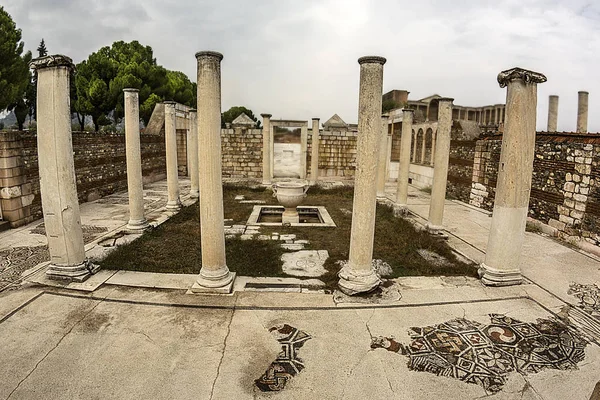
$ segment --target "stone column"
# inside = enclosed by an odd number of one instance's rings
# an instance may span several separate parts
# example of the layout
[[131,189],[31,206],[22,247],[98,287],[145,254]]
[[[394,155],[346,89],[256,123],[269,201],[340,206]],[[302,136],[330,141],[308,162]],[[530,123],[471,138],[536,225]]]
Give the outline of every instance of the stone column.
[[348,295],[371,291],[381,282],[372,265],[373,245],[374,237],[377,189],[376,185],[377,171],[377,156],[380,144],[381,128],[381,116],[383,73],[383,66],[386,60],[382,57],[372,56],[359,58],[360,70],[359,111],[358,124],[357,154],[351,234],[348,265],[339,272],[339,288]]
[[[416,163],[417,159],[417,150],[418,136],[418,132],[419,131],[415,132],[412,144],[413,149],[412,154],[412,163]],[[412,138],[412,134],[411,132],[411,136]]]
[[176,138],[176,119],[175,102],[168,101],[163,103],[165,104],[165,139],[166,161],[167,186],[168,192],[167,210],[176,211],[181,208],[180,195],[178,183],[177,145]]
[[189,109],[189,139],[188,143],[189,149],[188,154],[190,155],[188,161],[188,171],[191,179],[190,196],[192,198],[199,198],[199,185],[198,181],[199,177],[198,160],[199,155],[198,152],[198,138],[197,117],[197,113],[195,109]]
[[397,183],[397,189],[396,204],[401,207],[405,208],[407,206],[408,192],[408,186],[410,163],[410,153],[412,133],[412,126],[414,111],[410,109],[403,109],[402,127],[400,149],[399,167]]
[[307,174],[307,151],[308,131],[308,127],[306,122],[301,128],[301,149],[300,153],[301,157],[301,164],[300,179],[305,179]]
[[196,52],[197,66],[198,131],[199,143],[199,158],[200,214],[202,257],[202,266],[199,276],[191,289],[193,293],[209,292],[228,293],[232,290],[235,274],[230,272],[226,264],[222,177],[221,132],[221,62],[223,54],[211,51]]
[[549,98],[548,116],[547,131],[550,132],[557,132],[557,125],[558,107],[559,97],[556,95],[550,95]]
[[260,114],[263,118],[263,126],[262,130],[263,140],[263,172],[262,185],[270,185],[272,180],[271,160],[272,156],[271,128],[270,123],[271,114]]
[[493,214],[484,263],[480,267],[479,273],[484,284],[494,286],[520,284],[522,280],[520,266],[520,259],[527,217],[532,178],[533,164],[535,149],[537,94],[537,84],[545,82],[547,77],[539,73],[518,68],[502,71],[498,76],[499,87],[507,87],[507,112],[501,150]]
[[437,133],[434,131],[432,131],[432,145],[430,159],[430,166],[434,166],[436,142]]
[[421,164],[426,164],[425,156],[426,154],[426,130],[424,130],[423,133],[422,137],[421,156]]
[[37,72],[37,131],[40,186],[44,220],[50,255],[50,265],[46,273],[49,278],[73,281],[84,281],[96,268],[87,261],[85,254],[74,166],[71,125],[69,77],[74,66],[71,59],[61,54],[34,59],[29,66]]
[[311,160],[311,171],[310,184],[315,185],[318,179],[319,143],[319,118],[312,118],[312,137]]
[[579,91],[578,94],[578,103],[577,126],[577,133],[587,133],[588,129],[588,101],[589,93],[585,91]]
[[377,176],[377,198],[385,199],[385,184],[387,180],[386,173],[387,152],[388,132],[388,115],[381,115],[381,123],[378,153]]
[[146,229],[150,226],[144,216],[144,205],[140,139],[139,122],[139,89],[126,88],[124,92],[125,137],[126,147],[127,180],[128,184],[129,209],[130,213],[127,229],[134,230],[142,230]]
[[450,135],[452,123],[451,112],[453,99],[449,98],[439,98],[438,120],[438,124],[436,144],[434,166],[433,180],[427,229],[432,233],[439,233],[442,229],[443,216],[445,201],[448,170],[450,146]]

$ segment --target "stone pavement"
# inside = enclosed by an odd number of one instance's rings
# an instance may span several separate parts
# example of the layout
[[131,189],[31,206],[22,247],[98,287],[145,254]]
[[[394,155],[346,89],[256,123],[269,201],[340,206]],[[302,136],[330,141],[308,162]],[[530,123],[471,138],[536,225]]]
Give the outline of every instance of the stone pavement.
[[[141,398],[166,399],[190,398],[207,399],[438,399],[589,399],[600,378],[600,348],[598,344],[600,264],[595,258],[538,234],[526,233],[523,270],[527,280],[522,286],[486,288],[475,279],[458,277],[410,277],[395,280],[403,296],[397,301],[380,305],[360,303],[335,303],[332,294],[252,291],[237,291],[230,295],[189,295],[171,278],[172,289],[155,289],[106,283],[90,293],[36,285],[0,293],[0,399]],[[477,261],[483,260],[490,218],[486,213],[457,202],[447,201],[444,222],[450,233],[449,241],[458,251]],[[422,222],[428,211],[428,195],[411,187],[409,205],[416,223]],[[22,231],[10,243],[41,245]],[[97,221],[89,225],[110,227],[108,222]],[[91,215],[82,207],[85,226]],[[155,286],[161,287],[162,276],[154,276]]]

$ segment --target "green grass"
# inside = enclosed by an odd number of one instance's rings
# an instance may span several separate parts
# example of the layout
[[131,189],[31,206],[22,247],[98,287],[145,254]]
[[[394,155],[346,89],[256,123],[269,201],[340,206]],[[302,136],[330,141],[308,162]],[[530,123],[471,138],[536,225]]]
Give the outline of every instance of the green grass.
[[[156,229],[146,233],[136,241],[118,248],[101,262],[102,268],[157,272],[186,273],[198,273],[201,267],[201,253],[198,204],[186,208]],[[458,261],[446,242],[414,228],[411,223],[401,218],[395,218],[391,207],[378,205],[377,212],[373,258],[385,260],[393,269],[393,277],[424,275],[455,275],[478,276],[475,266]],[[297,239],[306,239],[311,242],[305,249],[328,250],[330,257],[325,265],[328,272],[322,279],[332,288],[337,281],[338,261],[348,259],[352,215],[353,188],[324,189],[310,188],[305,205],[326,207],[337,227],[310,228],[300,227],[260,227],[260,233],[295,234]],[[253,276],[285,276],[282,271],[280,257],[285,251],[276,241],[242,240],[237,237],[226,241],[227,263],[229,268],[240,275]],[[248,199],[264,200],[269,204],[278,204],[270,191],[261,187],[251,188],[236,186],[224,186],[224,198],[225,218],[234,221],[226,224],[245,224],[253,208],[254,204],[242,204],[234,200],[235,195],[242,194]],[[428,249],[450,260],[453,265],[442,267],[432,265],[416,252],[420,249]]]

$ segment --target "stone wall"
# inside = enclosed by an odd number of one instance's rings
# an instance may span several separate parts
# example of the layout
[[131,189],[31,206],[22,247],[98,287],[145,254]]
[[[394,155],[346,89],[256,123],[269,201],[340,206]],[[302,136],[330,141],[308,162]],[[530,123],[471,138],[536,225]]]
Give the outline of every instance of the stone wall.
[[[73,132],[73,140],[74,160],[79,201],[84,202],[91,201],[115,192],[127,189],[125,150],[125,138],[123,134],[106,134]],[[1,132],[0,137],[0,152],[0,160],[11,153],[17,168],[0,172],[0,176],[5,175],[13,175],[8,179],[0,180],[0,191],[8,197],[2,201],[3,218],[11,222],[12,227],[20,226],[42,217],[42,209],[40,193],[37,147],[37,138],[34,133],[18,132]],[[164,137],[160,135],[146,135],[141,135],[143,182],[151,182],[165,178],[165,154]]]
[[262,142],[262,129],[250,129],[237,128],[233,129],[221,129],[222,151],[222,174],[223,178],[243,178],[258,179],[262,178]]
[[[600,135],[555,134],[537,133],[532,186],[529,205],[529,216],[554,227],[563,238],[583,238],[595,245],[600,244]],[[470,204],[492,211],[493,207],[501,146],[501,136],[496,135],[477,142],[475,147]]]
[[472,185],[473,167],[476,149],[477,140],[464,140],[452,139],[450,145],[449,164],[447,186],[447,197],[460,200],[467,203],[470,201]]
[[[325,130],[320,132],[319,147],[319,176],[329,178],[334,177],[350,179],[354,179],[356,164],[357,142],[357,131],[343,130]],[[310,158],[312,143],[309,132],[307,165],[310,166]]]

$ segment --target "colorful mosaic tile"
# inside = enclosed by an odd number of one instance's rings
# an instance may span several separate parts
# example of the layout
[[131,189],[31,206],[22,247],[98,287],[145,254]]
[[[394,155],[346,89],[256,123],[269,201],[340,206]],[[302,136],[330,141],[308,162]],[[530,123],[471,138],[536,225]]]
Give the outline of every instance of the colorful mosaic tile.
[[563,324],[552,320],[540,319],[535,323],[525,323],[507,316],[490,313],[491,323],[487,325],[465,319],[456,319],[438,325],[412,329],[411,336],[412,342],[408,345],[400,344],[392,338],[379,336],[372,338],[371,348],[383,348],[409,357],[408,367],[412,370],[432,373],[441,376],[457,378],[465,382],[480,385],[487,391],[494,393],[500,391],[505,383],[508,373],[516,371],[522,374],[536,373],[546,368],[564,370],[577,368],[577,364],[584,359],[587,342]]
[[255,385],[263,392],[274,392],[283,390],[289,380],[304,369],[304,363],[297,355],[298,349],[302,347],[307,340],[311,339],[311,336],[307,333],[291,326],[287,324],[283,324],[274,327],[269,330],[281,345],[282,349],[275,361],[270,364],[266,371],[260,378],[255,381]]

